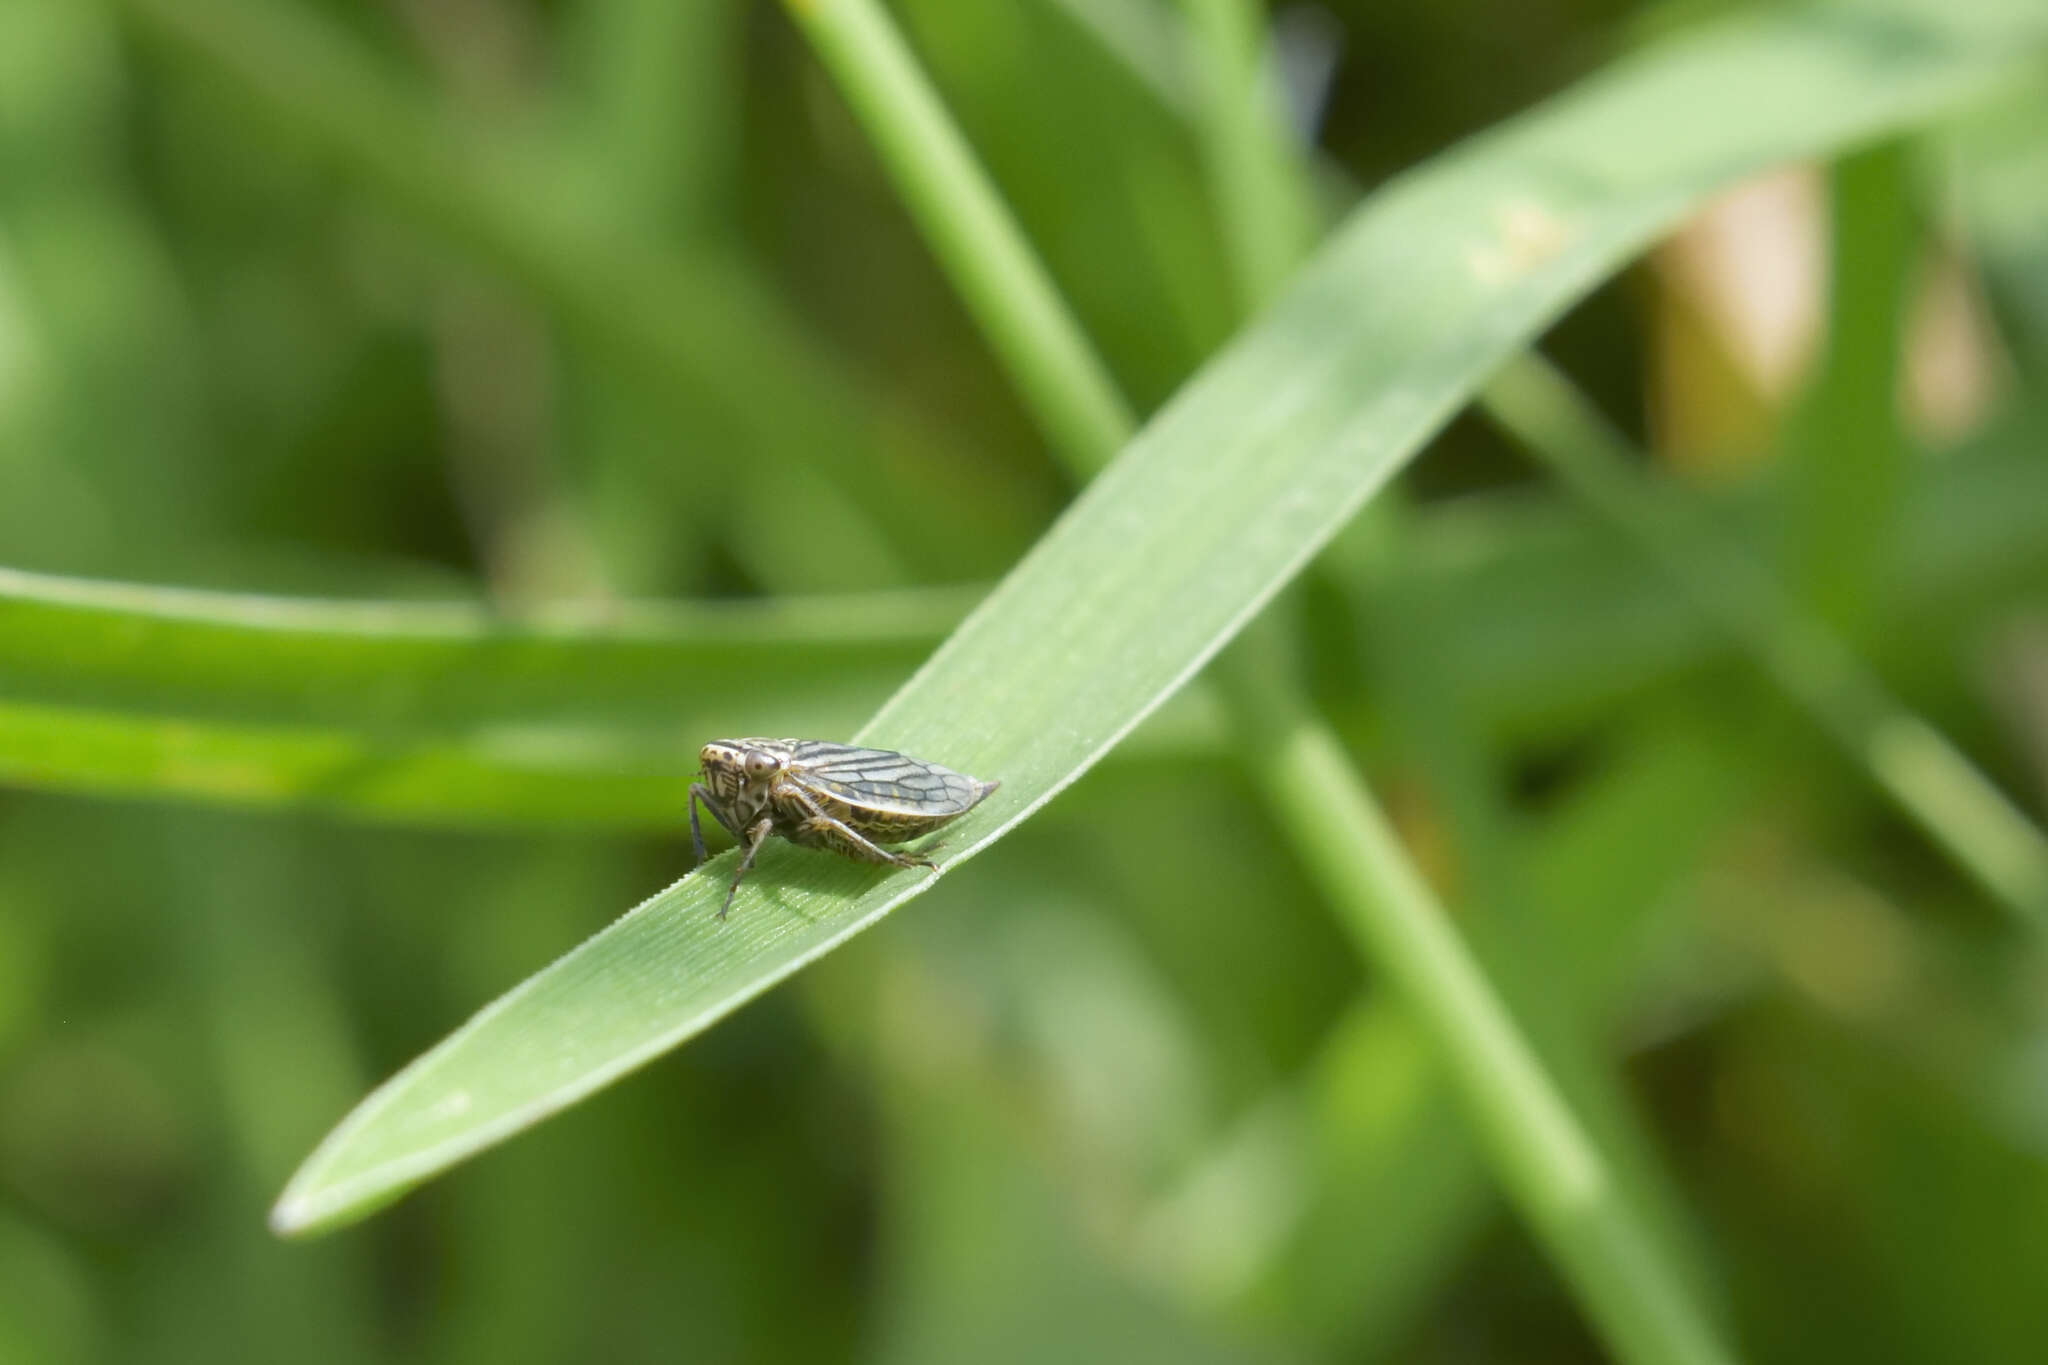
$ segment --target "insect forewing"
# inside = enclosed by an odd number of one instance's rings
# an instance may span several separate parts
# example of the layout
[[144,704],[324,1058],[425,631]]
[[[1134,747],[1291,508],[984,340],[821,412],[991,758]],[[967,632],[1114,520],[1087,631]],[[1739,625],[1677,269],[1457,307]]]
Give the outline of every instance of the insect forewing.
[[870,809],[922,815],[951,815],[967,811],[997,786],[943,767],[893,751],[861,748],[820,741],[802,741],[795,748],[792,765],[802,779],[851,804]]

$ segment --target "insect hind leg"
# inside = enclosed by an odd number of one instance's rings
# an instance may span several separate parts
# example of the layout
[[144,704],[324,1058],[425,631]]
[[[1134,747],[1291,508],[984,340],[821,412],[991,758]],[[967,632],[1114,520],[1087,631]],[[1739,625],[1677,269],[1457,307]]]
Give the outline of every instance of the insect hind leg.
[[845,822],[833,816],[796,783],[783,782],[776,784],[773,795],[780,801],[801,809],[805,817],[784,826],[785,836],[799,845],[831,851],[854,860],[900,867],[934,867],[932,860],[917,853],[900,853],[883,848]]
[[792,841],[804,846],[828,850],[859,861],[902,867],[934,867],[932,860],[919,854],[898,852],[883,848],[841,821],[819,812],[800,822],[787,832]]

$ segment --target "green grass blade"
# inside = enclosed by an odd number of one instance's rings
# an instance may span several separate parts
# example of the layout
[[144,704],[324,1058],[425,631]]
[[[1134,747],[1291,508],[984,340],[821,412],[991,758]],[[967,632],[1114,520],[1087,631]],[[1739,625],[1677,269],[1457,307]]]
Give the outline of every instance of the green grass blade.
[[1423,881],[1345,753],[1319,718],[1297,705],[1238,650],[1227,661],[1241,693],[1266,705],[1240,709],[1247,751],[1262,759],[1251,768],[1271,806],[1299,832],[1294,842],[1366,956],[1385,970],[1437,1046],[1500,1182],[1535,1229],[1609,1347],[1624,1361],[1712,1363],[1733,1360],[1653,1231],[1654,1225],[1558,1085],[1428,885]]
[[1187,13],[1190,47],[1200,68],[1204,97],[1199,102],[1211,193],[1228,244],[1239,297],[1247,311],[1269,300],[1314,245],[1321,224],[1312,190],[1283,121],[1282,94],[1274,85],[1262,5],[1245,0],[1180,0]]
[[[510,620],[471,604],[324,601],[136,586],[0,570],[0,780],[24,788],[323,810],[388,822],[436,826],[548,825],[673,831],[695,743],[750,716],[776,729],[848,734],[962,616],[980,588],[704,605],[619,606]],[[1386,593],[1422,592],[1441,604],[1435,644],[1446,674],[1463,680],[1454,704],[1492,735],[1547,736],[1583,723],[1620,697],[1721,655],[1721,631],[1695,611],[1669,609],[1669,588],[1626,571],[1630,549],[1546,506],[1469,501],[1412,517],[1395,580],[1365,589],[1366,612]],[[2019,423],[1929,466],[1903,510],[1894,619],[1916,634],[2019,570],[2038,573],[2048,541],[2048,472],[2036,456],[2040,424]],[[1213,750],[1216,728],[1193,694],[1115,752]],[[1743,553],[1762,553],[1756,507],[1731,510]]]
[[883,10],[873,4],[789,2],[785,6],[838,77],[841,90],[853,101],[955,282],[1070,468],[1086,476],[1127,439],[1135,421],[1021,233],[997,200],[985,176]]
[[673,713],[677,689],[741,676],[759,660],[779,672],[812,658],[822,667],[898,667],[929,652],[983,590],[935,588],[823,597],[684,602],[566,604],[510,617],[471,602],[322,599],[113,583],[0,568],[0,682],[12,696],[46,689],[66,697],[201,713],[210,705],[225,715],[366,723],[389,717],[406,722],[623,715],[652,719]]
[[[1944,733],[1895,699],[1830,626],[1850,629],[1871,611],[1878,566],[1894,549],[1907,456],[1894,408],[1904,277],[1913,237],[1904,210],[1902,155],[1892,147],[1850,157],[1836,172],[1836,268],[1828,356],[1795,433],[1799,456],[1791,482],[1797,577],[1810,611],[1759,571],[1756,551],[1740,562],[1631,483],[1626,449],[1564,377],[1531,360],[1511,365],[1479,398],[1491,417],[1543,459],[1577,498],[1618,527],[1846,751],[1868,776],[2001,908],[2032,925],[2048,913],[2048,841]],[[1231,192],[1222,207],[1237,239],[1274,243],[1287,216],[1282,206],[1302,197],[1279,189],[1269,168],[1261,181],[1239,168],[1260,151],[1244,126],[1208,118],[1213,155]],[[1209,35],[1209,79],[1241,82],[1245,45],[1218,16],[1233,0],[1189,0]],[[2037,44],[2043,32],[2039,11],[1990,3],[1954,16],[1980,34]],[[1195,118],[1186,73],[1138,64],[1099,27],[1089,26],[1163,102]],[[1531,617],[1548,621],[1554,642],[1559,612]],[[1581,675],[1584,701],[1600,691]]]
[[[1490,1142],[1493,1171],[1538,1229],[1608,1340],[1627,1358],[1712,1360],[1724,1354],[1699,1304],[1706,1276],[1687,1261],[1682,1212],[1643,1132],[1586,1031],[1563,1026],[1556,1002],[1552,944],[1512,942],[1530,907],[1507,852],[1510,820],[1497,775],[1470,719],[1452,708],[1440,662],[1428,648],[1424,601],[1396,591],[1373,634],[1403,643],[1386,656],[1380,692],[1391,722],[1432,781],[1459,848],[1465,904],[1458,930],[1415,874],[1334,735],[1291,682],[1280,676],[1241,696],[1237,725],[1248,736],[1247,765],[1328,899],[1357,931],[1372,966],[1384,969],[1462,1083],[1463,1101]],[[1189,0],[1193,46],[1200,60],[1212,193],[1228,231],[1243,296],[1255,307],[1291,272],[1313,232],[1315,202],[1305,166],[1281,128],[1263,50],[1263,11],[1244,0]],[[1407,518],[1393,515],[1375,525],[1382,563],[1399,557],[1397,535]],[[1551,1142],[1532,1118],[1548,1109],[1557,1119]],[[1559,1203],[1576,1206],[1569,1219],[1552,1212]],[[1572,1191],[1582,1162],[1588,1188]]]
[[[1776,160],[1821,154],[1950,106],[2012,69],[2014,46],[1839,16],[1738,24],[1625,64],[1550,107],[1447,155],[1362,208],[1270,311],[1149,425],[860,736],[1005,782],[952,836],[947,871],[1057,794],[1201,667],[1512,352],[1714,189]],[[694,1034],[884,915],[926,885],[924,873],[879,872],[777,845],[720,924],[726,859],[662,892],[483,1012],[371,1097],[310,1157],[279,1200],[274,1224],[290,1233],[341,1223],[606,1084]]]
[[1787,550],[1781,572],[1791,596],[1816,619],[1854,641],[1865,639],[1881,605],[1875,595],[1892,542],[1915,451],[1902,419],[1900,398],[1913,274],[1927,247],[1918,228],[1907,149],[1893,142],[1844,159],[1830,170],[1832,241],[1824,351],[1786,431],[1783,471]]
[[[1506,497],[1462,500],[1418,517],[1395,576],[1420,578],[1441,605],[1435,645],[1444,655],[1444,672],[1461,680],[1457,704],[1497,738],[1540,741],[1584,730],[1621,700],[1703,663],[1731,658],[1737,646],[1727,630],[1673,590],[1666,576],[1641,572],[1641,551],[1604,526],[1592,526],[1543,501]],[[2048,464],[2038,457],[2044,435],[2043,413],[2018,412],[1947,458],[1917,464],[1911,494],[1902,502],[1899,544],[1887,571],[1890,619],[1918,665],[1955,655],[1970,617],[1994,593],[2041,582],[2048,567]],[[1774,525],[1754,489],[1737,502],[1714,502],[1711,517],[1749,562],[1768,558]]]
[[676,829],[697,744],[738,721],[849,731],[961,617],[975,594],[947,589],[754,603],[616,605],[508,619],[471,604],[324,601],[107,583],[0,570],[0,781],[61,790],[198,797],[244,804],[293,804],[388,819],[447,824],[547,823],[619,828]]
[[[1244,1260],[1260,1299],[1274,1299],[1348,1357],[1375,1358],[1393,1350],[1423,1306],[1442,1290],[1491,1202],[1486,1174],[1437,1054],[1409,1012],[1383,997],[1363,1001],[1338,1025],[1301,1086],[1259,1110],[1260,1120],[1301,1134],[1311,1187],[1298,1223]],[[1611,1038],[1640,967],[1647,932],[1663,895],[1682,883],[1746,804],[1756,780],[1714,733],[1646,741],[1542,827],[1530,831],[1517,864],[1534,910],[1529,932],[1570,950],[1556,953],[1548,988],[1562,1007]]]
[[[1241,649],[1215,677],[1242,733],[1252,773],[1328,899],[1376,965],[1385,968],[1442,1043],[1504,1183],[1539,1231],[1610,1344],[1628,1360],[1708,1360],[1726,1356],[1643,1215],[1643,1181],[1633,1192],[1572,1109],[1396,842],[1328,725],[1316,717],[1284,670],[1247,666]],[[1097,380],[1101,370],[1072,326],[1036,327],[1039,316],[1066,321],[987,181],[975,173],[930,111],[935,102],[903,57],[875,0],[840,0],[829,6],[794,6],[881,145],[891,149],[901,188],[990,338],[1004,351],[1021,386],[1046,411],[1045,378],[1063,372]],[[1253,15],[1216,7],[1200,15],[1209,75],[1212,157],[1244,291],[1252,303],[1293,262],[1283,225],[1237,211],[1246,194],[1273,192],[1284,182],[1246,106],[1258,103]],[[1018,259],[1014,290],[989,291],[974,270],[976,246],[991,260]],[[925,163],[963,163],[941,181],[928,176]]]
[[1757,564],[1726,554],[1717,536],[1632,474],[1626,444],[1573,388],[1545,362],[1531,355],[1503,371],[1488,388],[1488,409],[1553,471],[1657,565],[1697,607],[1742,644],[1780,690],[1809,713],[1817,725],[2009,915],[2036,931],[2048,923],[2048,838],[1941,732],[1898,702],[1834,632],[1798,607]]

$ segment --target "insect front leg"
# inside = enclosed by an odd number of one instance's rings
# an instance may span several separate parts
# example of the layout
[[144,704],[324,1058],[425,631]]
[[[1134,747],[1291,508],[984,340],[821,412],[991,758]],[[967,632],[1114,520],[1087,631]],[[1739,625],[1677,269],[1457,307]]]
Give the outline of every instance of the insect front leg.
[[744,837],[745,851],[729,887],[728,893],[717,916],[721,921],[725,919],[740,883],[752,866],[760,848],[774,827],[770,817],[764,815],[749,828]]
[[700,826],[698,806],[699,800],[709,809],[718,823],[737,841],[744,835],[721,805],[708,786],[697,782],[691,786],[689,793],[690,823],[695,860],[699,865],[705,860],[707,853]]

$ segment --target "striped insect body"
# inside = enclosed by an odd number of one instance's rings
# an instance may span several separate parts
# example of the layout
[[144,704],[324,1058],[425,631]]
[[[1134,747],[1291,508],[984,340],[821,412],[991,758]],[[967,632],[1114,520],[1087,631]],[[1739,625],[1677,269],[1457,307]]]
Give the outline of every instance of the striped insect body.
[[699,817],[699,803],[740,843],[744,852],[718,916],[723,920],[741,882],[770,834],[861,861],[904,867],[933,865],[928,857],[882,847],[932,833],[978,804],[1000,786],[900,753],[815,740],[746,738],[710,741],[699,751],[703,779],[690,788],[690,821],[695,855],[700,864],[706,855]]

